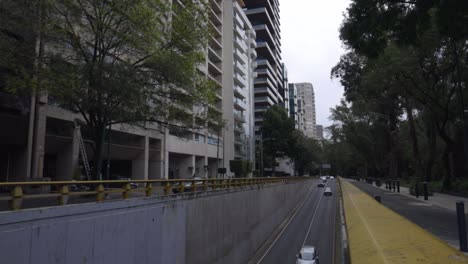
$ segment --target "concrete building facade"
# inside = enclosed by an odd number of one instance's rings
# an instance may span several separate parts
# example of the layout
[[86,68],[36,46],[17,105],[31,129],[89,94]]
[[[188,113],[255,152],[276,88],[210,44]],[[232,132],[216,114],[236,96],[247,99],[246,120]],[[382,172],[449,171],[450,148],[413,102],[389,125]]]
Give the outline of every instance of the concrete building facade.
[[324,138],[323,133],[323,126],[321,125],[316,125],[316,139],[321,140]]
[[254,125],[252,117],[253,113],[253,87],[255,75],[254,70],[256,66],[256,44],[255,40],[256,36],[251,24],[244,12],[243,13],[244,2],[239,0],[224,1],[223,40],[223,46],[224,50],[223,57],[223,120],[225,120],[225,126],[223,130],[224,137],[224,149],[225,153],[223,167],[227,169],[229,176],[232,176],[229,161],[234,159],[254,161],[255,157],[254,152]]
[[296,83],[295,85],[297,88],[299,100],[298,101],[298,107],[299,111],[302,116],[299,121],[299,130],[303,131],[304,135],[311,138],[316,138],[316,122],[315,101],[315,97],[312,83]]
[[288,88],[289,108],[289,116],[294,120],[296,129],[299,129],[299,118],[298,105],[297,88],[294,83],[290,83],[289,85],[288,83]]
[[[111,126],[110,140],[105,140],[104,161],[109,160],[110,177],[130,177],[135,179],[182,178],[197,177],[218,177],[229,176],[218,174],[217,168],[226,168],[229,174],[229,161],[237,157],[253,157],[253,140],[241,146],[247,150],[236,152],[236,135],[242,136],[246,139],[253,134],[253,120],[248,118],[253,102],[253,77],[252,71],[255,66],[255,34],[242,11],[242,1],[210,0],[210,17],[213,35],[206,50],[206,62],[198,68],[216,84],[216,102],[208,108],[212,115],[218,115],[228,122],[221,132],[211,129],[191,131],[181,135],[154,123],[146,123],[140,126],[124,124]],[[79,143],[80,133],[84,140],[87,155],[90,162],[93,157],[88,129],[84,126],[78,129],[74,124],[75,119],[82,120],[81,115],[72,109],[65,108],[49,96],[18,97],[2,93],[0,97],[0,123],[9,129],[2,129],[0,136],[0,181],[8,181],[30,179],[70,180],[83,174]],[[240,21],[245,27],[233,27]],[[236,126],[244,130],[236,134]],[[237,77],[240,81],[237,86],[233,86]],[[244,34],[244,38],[240,39],[239,34]],[[182,4],[179,0],[173,4]]]

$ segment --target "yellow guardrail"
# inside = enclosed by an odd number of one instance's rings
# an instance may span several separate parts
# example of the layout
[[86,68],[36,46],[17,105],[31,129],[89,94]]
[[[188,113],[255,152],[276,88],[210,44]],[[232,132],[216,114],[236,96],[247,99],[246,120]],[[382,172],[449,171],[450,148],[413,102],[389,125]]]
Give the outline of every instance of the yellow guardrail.
[[342,191],[351,262],[363,264],[392,263],[404,264],[409,263],[438,263],[442,264],[455,263],[468,263],[468,257],[450,246],[430,233],[379,203],[374,199],[345,180],[340,179]]
[[268,178],[239,178],[217,179],[168,179],[146,180],[121,180],[99,181],[51,181],[29,182],[0,182],[0,189],[7,190],[6,195],[0,195],[0,201],[7,201],[9,210],[20,210],[24,199],[57,198],[57,205],[67,205],[71,196],[95,196],[95,200],[99,202],[104,201],[106,196],[113,194],[120,194],[122,199],[126,199],[130,198],[132,193],[142,193],[146,197],[154,196],[155,189],[163,190],[161,196],[171,195],[171,192],[176,193],[182,193],[223,189],[237,188],[245,186],[260,185],[289,182],[307,179],[306,177],[272,177]]

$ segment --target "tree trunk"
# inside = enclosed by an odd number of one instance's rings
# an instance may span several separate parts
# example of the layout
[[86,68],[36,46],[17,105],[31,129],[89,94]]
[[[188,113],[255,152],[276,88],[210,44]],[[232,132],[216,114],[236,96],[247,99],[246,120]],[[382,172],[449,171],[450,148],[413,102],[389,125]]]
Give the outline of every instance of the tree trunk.
[[437,139],[435,131],[434,124],[431,122],[428,126],[426,132],[427,130],[426,136],[427,134],[427,142],[429,150],[429,155],[426,162],[425,169],[425,180],[429,182],[432,178],[432,170],[436,155]]
[[[414,160],[416,164],[416,177],[419,179],[424,172],[424,166],[419,150],[418,138],[417,137],[416,128],[414,120],[412,108],[410,107],[408,102],[407,101],[405,102],[406,106],[405,106],[408,118],[410,132],[410,136],[412,143],[412,147],[414,158]],[[427,175],[424,176],[427,178]]]

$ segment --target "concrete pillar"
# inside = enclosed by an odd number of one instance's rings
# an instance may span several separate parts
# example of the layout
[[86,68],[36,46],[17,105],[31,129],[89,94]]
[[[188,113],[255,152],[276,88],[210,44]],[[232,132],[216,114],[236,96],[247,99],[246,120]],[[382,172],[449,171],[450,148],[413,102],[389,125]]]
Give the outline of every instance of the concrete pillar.
[[203,158],[203,176],[204,178],[208,178],[208,158],[209,157],[205,156]]
[[169,152],[167,146],[167,142],[169,138],[169,131],[170,130],[166,129],[164,134],[164,138],[162,143],[161,146],[161,159],[163,162],[163,169],[162,167],[163,172],[162,175],[164,179],[168,179],[169,177]]
[[149,137],[145,135],[142,139],[143,143],[143,149],[141,153],[139,154],[135,160],[132,160],[132,179],[142,180],[146,180],[148,179],[149,159]]
[[33,139],[34,137],[33,145],[31,178],[43,178],[43,168],[45,149],[46,122],[47,118],[47,100],[41,97],[37,106],[36,111],[35,125],[34,134]]
[[163,146],[164,142],[161,140],[157,140],[157,143],[151,143],[156,139],[150,138],[150,150],[149,155],[148,174],[148,178],[151,179],[160,179],[164,178],[164,171],[165,167],[164,158],[164,151]]
[[205,156],[199,157],[201,156],[197,156],[196,159],[196,176],[198,177],[207,178],[207,173],[208,175],[207,169],[207,165],[208,165],[207,161],[207,157]]
[[81,171],[78,171],[79,161],[79,140],[76,133],[77,128],[73,128],[72,137],[72,141],[64,146],[64,147],[57,155],[56,165],[57,169],[57,180],[68,181],[74,179],[75,173],[79,173],[76,176],[80,177]]
[[187,156],[184,160],[183,164],[182,173],[181,177],[186,178],[191,178],[194,176],[195,172],[196,163],[195,156],[193,155],[187,155]]

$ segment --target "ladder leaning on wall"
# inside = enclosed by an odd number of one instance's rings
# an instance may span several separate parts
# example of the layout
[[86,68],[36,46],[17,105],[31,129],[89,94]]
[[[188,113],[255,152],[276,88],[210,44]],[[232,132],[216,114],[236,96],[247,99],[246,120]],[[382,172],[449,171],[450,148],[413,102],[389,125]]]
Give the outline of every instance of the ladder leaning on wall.
[[76,135],[79,141],[79,145],[81,157],[84,165],[86,177],[87,181],[91,179],[91,171],[89,163],[85,146],[84,141],[81,134],[81,128],[78,120],[74,120],[75,130]]

